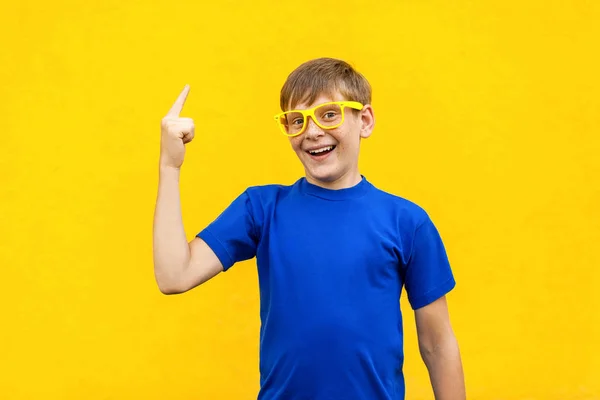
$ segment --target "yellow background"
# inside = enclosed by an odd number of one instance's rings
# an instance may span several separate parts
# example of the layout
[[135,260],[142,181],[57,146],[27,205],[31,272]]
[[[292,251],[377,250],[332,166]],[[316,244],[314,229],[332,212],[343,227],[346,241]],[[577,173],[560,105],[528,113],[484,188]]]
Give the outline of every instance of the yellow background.
[[[303,61],[323,55],[344,58],[365,74],[373,86],[377,125],[373,136],[362,144],[361,172],[379,187],[415,201],[428,210],[444,238],[459,286],[449,297],[452,319],[462,349],[469,399],[600,399],[600,253],[600,198],[599,3],[594,1],[396,1],[296,2],[68,1],[7,1],[0,17],[0,270],[1,274],[0,399],[253,399],[258,389],[258,288],[254,261],[243,263],[190,293],[170,297],[159,294],[152,272],[152,219],[156,191],[160,120],[186,82],[192,87],[183,115],[196,120],[197,138],[189,147],[180,182],[185,224],[190,239],[249,185],[293,182],[303,173],[300,164],[271,119],[278,110],[278,92],[288,73]],[[432,399],[427,373],[418,354],[413,317],[405,301],[407,399]]]

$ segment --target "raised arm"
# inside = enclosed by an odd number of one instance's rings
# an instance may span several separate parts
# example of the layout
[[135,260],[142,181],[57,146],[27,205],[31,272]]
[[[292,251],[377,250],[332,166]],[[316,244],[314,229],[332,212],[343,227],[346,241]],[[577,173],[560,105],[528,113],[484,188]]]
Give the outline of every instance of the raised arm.
[[181,118],[180,114],[190,89],[187,84],[163,120],[161,126],[161,143],[159,165],[159,183],[154,216],[153,239],[154,272],[156,281],[161,292],[167,294],[175,294],[184,292],[197,286],[213,277],[223,270],[223,266],[217,257],[207,244],[199,238],[194,238],[191,242],[187,241],[182,218],[179,181],[180,175],[180,169],[183,163],[185,152],[185,145],[194,139],[194,121],[190,118]]

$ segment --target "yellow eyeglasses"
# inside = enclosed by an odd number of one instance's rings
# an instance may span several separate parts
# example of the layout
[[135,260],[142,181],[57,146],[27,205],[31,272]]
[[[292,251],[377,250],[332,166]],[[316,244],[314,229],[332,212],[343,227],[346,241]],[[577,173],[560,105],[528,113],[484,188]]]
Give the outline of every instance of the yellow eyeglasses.
[[361,103],[353,101],[335,101],[321,104],[306,110],[293,110],[284,112],[279,114],[274,117],[282,132],[287,136],[291,137],[301,135],[305,130],[307,125],[307,118],[310,116],[317,126],[323,129],[333,129],[341,126],[344,122],[344,109],[347,107],[358,110],[362,110],[363,106]]

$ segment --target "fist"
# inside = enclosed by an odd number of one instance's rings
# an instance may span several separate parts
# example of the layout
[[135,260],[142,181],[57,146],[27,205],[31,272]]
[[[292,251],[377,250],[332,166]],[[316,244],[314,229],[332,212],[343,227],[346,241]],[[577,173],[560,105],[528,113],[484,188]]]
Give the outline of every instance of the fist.
[[165,117],[161,120],[161,141],[160,162],[161,166],[180,168],[183,163],[185,152],[185,145],[193,140],[195,127],[192,119],[179,117],[190,89],[189,85],[186,85]]

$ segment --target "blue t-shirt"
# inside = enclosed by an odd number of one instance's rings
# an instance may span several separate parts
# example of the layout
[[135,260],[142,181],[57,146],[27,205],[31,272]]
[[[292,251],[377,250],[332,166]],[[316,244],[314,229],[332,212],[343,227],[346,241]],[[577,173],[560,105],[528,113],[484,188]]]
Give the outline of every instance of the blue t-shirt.
[[403,284],[412,308],[420,308],[443,296],[454,287],[455,282],[440,235],[425,211],[416,204],[378,189],[364,178],[352,188],[332,190],[312,185],[304,177],[290,186],[270,185],[247,188],[214,222],[198,234],[214,251],[227,271],[236,262],[256,257],[260,289],[260,385],[259,400],[352,400],[404,399],[402,318],[399,301]]

